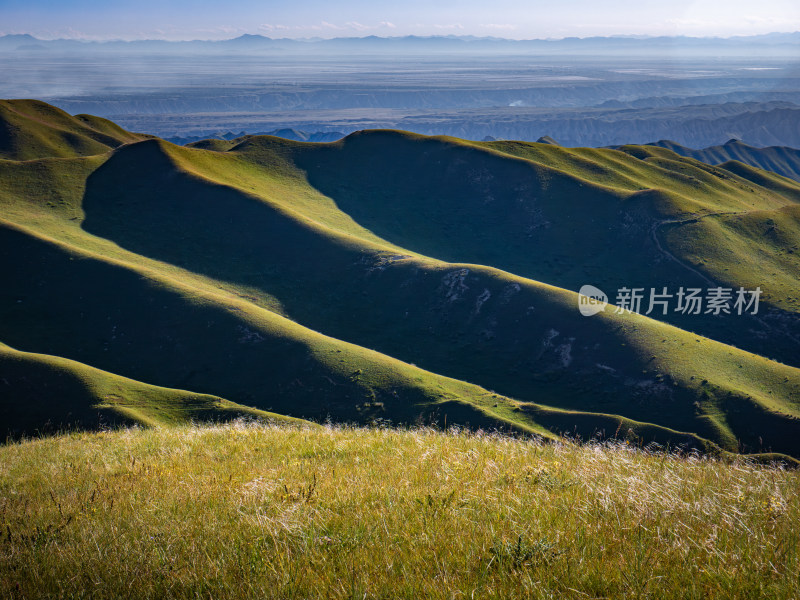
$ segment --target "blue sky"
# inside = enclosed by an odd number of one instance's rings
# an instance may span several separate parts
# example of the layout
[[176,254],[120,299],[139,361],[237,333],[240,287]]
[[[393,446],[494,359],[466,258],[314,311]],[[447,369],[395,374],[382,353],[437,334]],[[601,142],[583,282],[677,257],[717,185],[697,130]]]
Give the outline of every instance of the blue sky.
[[247,33],[293,38],[312,37],[426,35],[491,35],[516,39],[600,35],[713,35],[726,36],[800,30],[800,2],[796,0],[637,0],[398,0],[393,2],[358,0],[304,0],[282,1],[260,0],[0,0],[0,33],[31,33],[43,38],[68,37],[95,39],[224,39]]

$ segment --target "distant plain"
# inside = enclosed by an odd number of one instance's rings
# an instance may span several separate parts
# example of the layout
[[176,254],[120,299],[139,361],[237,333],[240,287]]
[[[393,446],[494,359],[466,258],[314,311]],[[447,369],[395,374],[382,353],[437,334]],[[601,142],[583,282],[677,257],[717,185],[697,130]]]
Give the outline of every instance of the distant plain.
[[800,113],[800,63],[795,55],[685,57],[668,49],[658,55],[620,54],[545,55],[519,49],[511,53],[459,53],[443,50],[427,53],[358,53],[349,49],[303,55],[294,50],[237,49],[235,53],[213,54],[209,49],[144,51],[139,45],[116,52],[99,51],[57,52],[41,47],[23,46],[1,52],[0,71],[0,98],[40,98],[73,114],[87,113],[110,118],[127,129],[168,138],[201,138],[227,133],[262,133],[282,128],[345,134],[365,128],[394,128],[430,135],[451,135],[479,141],[487,137],[533,141],[548,134],[564,146],[596,146],[654,142],[664,138],[697,149],[738,138],[757,146],[800,146],[800,131],[791,125]]

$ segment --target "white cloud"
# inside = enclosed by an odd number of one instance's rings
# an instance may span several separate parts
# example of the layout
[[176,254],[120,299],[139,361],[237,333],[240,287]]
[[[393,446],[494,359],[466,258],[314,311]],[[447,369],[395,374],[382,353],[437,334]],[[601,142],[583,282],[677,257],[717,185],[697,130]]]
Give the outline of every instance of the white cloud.
[[357,31],[364,31],[369,30],[374,28],[355,21],[345,22],[345,25]]
[[397,26],[391,22],[385,21],[380,22],[375,25],[368,25],[355,21],[350,21],[344,24],[349,27],[358,31],[364,31],[375,30],[383,28],[393,29]]
[[464,26],[458,22],[453,24],[435,24],[432,26],[436,29],[445,30],[455,30],[453,29],[463,30]]
[[782,27],[789,29],[794,28],[796,29],[800,25],[800,21],[798,19],[794,18],[774,17],[757,15],[746,15],[742,18],[747,22],[756,25],[764,25]]
[[682,27],[700,27],[708,25],[708,22],[703,20],[697,19],[677,18],[672,19],[668,19],[666,23],[677,26]]
[[320,31],[324,30],[347,31],[365,32],[386,29],[396,29],[396,25],[388,21],[382,21],[372,25],[363,23],[356,21],[348,21],[343,24],[337,24],[326,21],[322,21],[318,24],[300,25],[266,24],[259,25],[259,29],[266,31],[284,31],[289,30],[300,31],[307,30]]
[[290,30],[294,28],[292,27],[281,24],[262,24],[257,27],[261,30],[270,31],[281,31]]
[[513,30],[517,28],[515,25],[509,24],[502,24],[490,23],[488,24],[481,24],[480,26],[484,28],[490,29],[501,30]]
[[665,24],[674,29],[669,33],[682,33],[692,35],[719,35],[723,36],[738,35],[751,35],[776,31],[785,31],[796,30],[798,24],[795,20],[788,18],[754,15],[734,16],[729,17],[721,16],[713,19],[699,18],[677,18],[665,20]]

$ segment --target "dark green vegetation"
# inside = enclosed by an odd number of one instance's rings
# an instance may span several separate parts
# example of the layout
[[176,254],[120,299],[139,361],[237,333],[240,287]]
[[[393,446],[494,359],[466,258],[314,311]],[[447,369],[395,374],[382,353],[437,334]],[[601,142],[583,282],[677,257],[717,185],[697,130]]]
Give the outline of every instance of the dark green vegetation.
[[[388,131],[359,132],[332,144],[309,144],[261,136],[180,146],[123,132],[104,120],[70,116],[38,102],[4,102],[18,139],[36,139],[36,158],[24,143],[6,143],[0,169],[0,269],[0,341],[30,354],[4,385],[17,389],[54,363],[44,355],[64,357],[87,385],[71,401],[86,415],[105,405],[149,407],[117,413],[145,423],[205,417],[197,403],[235,413],[246,407],[314,420],[456,423],[545,434],[630,436],[645,443],[684,444],[710,451],[776,452],[800,457],[800,257],[800,183],[741,164],[713,167],[658,147],[625,146],[619,150],[567,149],[552,145],[508,142],[477,143]],[[758,316],[641,316],[607,311],[587,319],[578,313],[576,291],[588,282],[614,296],[619,287],[762,287],[762,306]],[[3,410],[20,401],[18,393],[0,387]],[[6,432],[34,431],[45,423],[9,423]],[[92,381],[113,376],[116,392]],[[84,138],[104,145],[90,152]]]

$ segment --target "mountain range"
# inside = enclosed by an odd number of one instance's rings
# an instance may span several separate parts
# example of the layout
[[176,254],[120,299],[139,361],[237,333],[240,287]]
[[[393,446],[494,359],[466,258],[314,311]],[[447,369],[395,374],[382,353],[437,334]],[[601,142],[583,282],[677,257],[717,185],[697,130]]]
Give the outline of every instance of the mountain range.
[[176,41],[158,40],[119,40],[93,41],[78,39],[60,39],[44,40],[28,34],[12,34],[0,36],[0,52],[91,52],[95,51],[114,52],[159,53],[175,51],[185,52],[234,53],[288,52],[297,53],[339,53],[352,51],[386,53],[408,52],[412,54],[435,52],[535,52],[543,54],[590,54],[598,52],[614,55],[623,55],[634,51],[642,55],[667,53],[672,54],[739,56],[795,56],[800,45],[800,32],[721,38],[715,37],[659,36],[619,36],[569,37],[558,39],[538,39],[518,40],[493,37],[458,36],[454,35],[381,37],[377,36],[297,39],[285,38],[272,38],[257,34],[245,34],[232,39],[211,41],[207,40]]
[[249,134],[244,131],[236,133],[230,131],[217,133],[213,135],[199,136],[187,136],[189,137],[175,136],[164,138],[170,142],[179,145],[186,145],[191,143],[209,139],[232,140],[238,138],[243,138],[248,135],[264,135],[305,142],[329,142],[336,141],[346,136],[340,132],[323,132],[319,131],[311,133],[291,128],[282,128],[269,131],[261,132],[257,132]]
[[773,172],[800,182],[800,150],[794,148],[773,146],[764,148],[755,147],[736,139],[732,139],[724,144],[710,147],[700,150],[689,148],[668,140],[662,140],[649,145],[667,148],[679,155],[692,158],[712,165],[719,164],[732,160]]
[[[718,165],[728,161],[734,160],[800,181],[800,150],[788,147],[771,147],[761,148],[750,145],[736,139],[732,139],[722,145],[709,147],[699,150],[686,147],[669,140],[663,140],[647,144],[670,149],[677,154],[712,165]],[[340,132],[315,132],[311,133],[295,129],[287,128],[249,134],[243,131],[238,133],[222,132],[212,136],[170,137],[165,140],[180,145],[186,145],[209,139],[231,140],[256,135],[264,135],[305,142],[333,142],[346,136]],[[542,136],[535,142],[548,144],[559,145],[558,141],[549,136]],[[486,136],[482,141],[499,141],[491,136]]]
[[[738,452],[800,458],[800,183],[732,159],[714,167],[664,147],[635,145],[598,149],[510,141],[476,142],[389,130],[359,131],[333,143],[307,143],[266,136],[198,141],[183,147],[152,136],[131,133],[102,118],[68,114],[41,101],[0,101],[0,390],[4,435],[19,436],[66,427],[92,428],[120,422],[145,424],[242,417],[348,422],[432,423],[498,429],[545,436],[624,437],[643,444],[681,445],[715,454]],[[759,311],[738,314],[734,306],[692,314],[659,308],[646,315],[614,309],[621,289],[656,290],[675,301],[679,289],[761,290]],[[608,293],[609,301],[594,317],[581,315],[579,290],[588,283]]]

